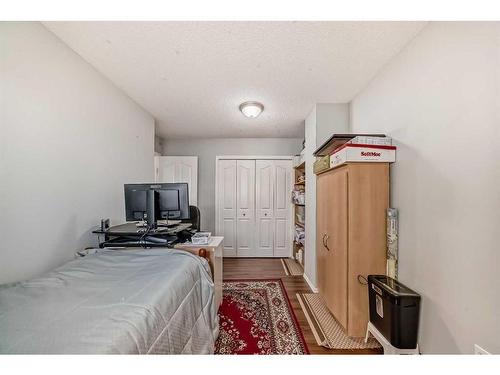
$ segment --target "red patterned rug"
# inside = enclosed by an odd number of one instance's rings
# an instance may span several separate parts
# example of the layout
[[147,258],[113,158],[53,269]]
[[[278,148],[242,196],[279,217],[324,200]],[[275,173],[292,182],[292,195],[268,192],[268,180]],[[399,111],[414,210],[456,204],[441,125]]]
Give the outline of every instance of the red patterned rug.
[[308,349],[283,285],[280,279],[270,279],[266,280],[239,280],[223,281],[223,301],[219,310],[219,319],[220,331],[215,350],[215,354],[309,354]]

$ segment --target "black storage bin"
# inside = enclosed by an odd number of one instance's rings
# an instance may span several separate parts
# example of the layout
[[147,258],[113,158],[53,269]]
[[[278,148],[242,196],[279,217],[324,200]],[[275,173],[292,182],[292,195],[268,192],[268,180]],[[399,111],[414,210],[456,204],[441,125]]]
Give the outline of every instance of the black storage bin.
[[417,345],[420,303],[420,295],[397,281],[385,275],[368,275],[369,299],[370,322],[377,328],[394,347],[401,349],[414,349]]

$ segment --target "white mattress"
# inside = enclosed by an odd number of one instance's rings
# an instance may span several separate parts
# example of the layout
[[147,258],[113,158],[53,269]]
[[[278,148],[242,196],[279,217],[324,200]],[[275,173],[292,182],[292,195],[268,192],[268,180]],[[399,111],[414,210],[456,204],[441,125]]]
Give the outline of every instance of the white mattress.
[[181,353],[213,353],[214,343],[218,333],[218,321],[214,298],[214,287],[206,260],[183,251],[167,249],[147,250],[100,250],[96,253],[71,261],[40,278],[0,288],[0,353],[86,353],[90,354],[113,353],[139,354],[152,353],[176,354]]

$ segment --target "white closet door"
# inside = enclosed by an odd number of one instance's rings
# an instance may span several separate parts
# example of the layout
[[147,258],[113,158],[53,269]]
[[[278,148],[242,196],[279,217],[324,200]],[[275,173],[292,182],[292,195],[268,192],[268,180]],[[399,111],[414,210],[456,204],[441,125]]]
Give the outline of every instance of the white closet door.
[[237,208],[236,212],[237,218],[237,226],[236,230],[237,236],[237,257],[250,257],[255,256],[254,244],[255,235],[254,231],[255,227],[255,160],[236,160],[237,176],[237,187],[236,202]]
[[275,160],[274,163],[275,168],[274,189],[274,257],[289,257],[291,254],[291,206],[290,200],[292,187],[292,180],[291,176],[292,172],[292,161],[288,160]]
[[217,183],[218,191],[218,202],[217,206],[218,212],[218,235],[224,236],[223,247],[224,245],[224,256],[231,257],[237,256],[236,218],[237,204],[236,191],[237,193],[236,183],[237,177],[236,160],[219,160],[217,169],[218,179]]
[[188,183],[189,189],[189,204],[192,205],[197,206],[197,186],[198,156],[155,156],[156,172],[156,182],[163,183],[183,182]]
[[273,231],[274,225],[274,196],[273,191],[274,189],[275,169],[273,160],[256,160],[256,247],[255,256],[260,257],[273,257],[274,239]]

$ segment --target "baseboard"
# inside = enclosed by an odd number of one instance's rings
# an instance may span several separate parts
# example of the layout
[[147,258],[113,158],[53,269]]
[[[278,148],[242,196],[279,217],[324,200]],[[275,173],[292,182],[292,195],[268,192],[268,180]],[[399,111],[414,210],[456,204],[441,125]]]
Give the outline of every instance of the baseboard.
[[314,284],[310,281],[305,272],[304,271],[303,277],[309,286],[313,293],[318,293],[318,290]]

